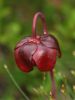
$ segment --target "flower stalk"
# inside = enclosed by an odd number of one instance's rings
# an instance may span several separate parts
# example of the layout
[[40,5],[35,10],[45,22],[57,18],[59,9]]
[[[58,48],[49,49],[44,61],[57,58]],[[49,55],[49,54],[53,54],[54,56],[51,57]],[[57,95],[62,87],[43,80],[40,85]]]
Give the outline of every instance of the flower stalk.
[[53,69],[51,72],[50,70],[50,74],[52,83],[52,89],[51,93],[53,93],[51,95],[53,100],[57,100],[56,97],[56,87],[55,83]]
[[40,17],[43,24],[43,26],[44,34],[48,34],[46,23],[46,21],[44,15],[40,12],[39,12],[35,14],[33,19],[32,30],[32,36],[35,37],[36,37],[36,25],[38,17]]

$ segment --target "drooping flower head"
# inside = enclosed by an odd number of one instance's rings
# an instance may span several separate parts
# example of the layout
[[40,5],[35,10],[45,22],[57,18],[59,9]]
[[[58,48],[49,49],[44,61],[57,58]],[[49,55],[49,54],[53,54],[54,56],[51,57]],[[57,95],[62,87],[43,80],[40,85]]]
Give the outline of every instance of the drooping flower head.
[[[60,58],[61,54],[60,49],[57,41],[55,37],[51,35],[48,34],[46,26],[45,19],[42,13],[38,12],[39,13],[36,13],[33,20],[32,33],[32,37],[27,37],[20,41],[17,45],[15,49],[15,59],[18,66],[22,71],[27,72],[31,71],[35,65],[37,66],[40,71],[49,71],[53,69],[56,62],[56,59],[58,55]],[[38,16],[40,17],[43,23],[44,30],[44,34],[40,36],[37,34],[36,33],[36,23]]]
[[[61,53],[58,42],[56,38],[50,34],[48,34],[47,27],[46,28],[46,23],[44,15],[40,12],[39,12],[35,14],[33,20],[32,31],[32,35],[31,37],[27,37],[23,39],[16,45],[15,52],[14,51],[16,63],[21,70],[25,72],[29,72],[34,68],[32,67],[37,66],[38,69],[43,72],[52,71],[56,62],[57,56],[59,56],[60,58],[61,54]],[[43,25],[43,34],[41,36],[37,34],[36,33],[36,25],[38,17],[40,17],[42,21]]]

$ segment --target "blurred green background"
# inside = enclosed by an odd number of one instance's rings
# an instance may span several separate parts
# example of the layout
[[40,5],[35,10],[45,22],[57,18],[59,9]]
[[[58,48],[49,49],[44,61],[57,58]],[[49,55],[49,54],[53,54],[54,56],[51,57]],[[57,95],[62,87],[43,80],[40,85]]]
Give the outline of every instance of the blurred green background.
[[[51,84],[51,80],[49,74],[50,73],[41,73],[36,67],[34,70],[27,74],[20,71],[15,63],[14,56],[14,48],[17,42],[19,41],[26,36],[27,36],[31,35],[32,31],[32,22],[33,16],[37,11],[41,11],[45,15],[47,24],[47,26],[49,33],[53,34],[58,40],[61,48],[62,54],[62,58],[57,60],[57,61],[54,73],[55,73],[55,79],[57,88],[57,92],[58,100],[75,100],[75,0],[0,0],[0,100],[25,100],[24,98],[14,85],[7,72],[4,68],[4,64],[6,64],[16,81],[24,92],[30,99],[31,100],[51,100],[50,96]],[[40,19],[37,24],[37,31],[42,34],[42,25],[40,21]]]

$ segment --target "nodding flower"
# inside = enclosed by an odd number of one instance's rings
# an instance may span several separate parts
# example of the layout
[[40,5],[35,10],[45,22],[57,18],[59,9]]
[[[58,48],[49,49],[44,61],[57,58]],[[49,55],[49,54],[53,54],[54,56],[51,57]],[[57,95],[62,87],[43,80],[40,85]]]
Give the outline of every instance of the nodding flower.
[[[41,12],[37,12],[34,16],[33,20],[32,31],[32,36],[26,37],[19,42],[16,46],[14,52],[16,63],[20,69],[24,72],[29,72],[34,69],[33,68],[35,65],[40,71],[45,72],[50,71],[50,72],[52,71],[54,67],[56,62],[57,56],[60,57],[61,57],[61,53],[57,39],[53,36],[54,35],[48,34],[48,33],[46,25],[45,17],[44,16]],[[43,34],[41,35],[36,34],[36,25],[38,17],[40,17],[42,21],[43,25]]]

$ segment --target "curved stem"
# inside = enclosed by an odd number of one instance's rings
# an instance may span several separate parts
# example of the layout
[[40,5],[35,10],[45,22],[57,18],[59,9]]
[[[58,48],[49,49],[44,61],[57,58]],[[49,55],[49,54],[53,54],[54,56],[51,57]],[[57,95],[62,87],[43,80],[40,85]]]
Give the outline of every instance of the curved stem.
[[25,100],[30,100],[28,96],[24,93],[15,80],[12,75],[7,66],[8,65],[4,65],[4,67],[12,81],[16,87],[22,95],[23,96]]
[[40,17],[42,21],[44,29],[42,30],[44,30],[44,34],[48,34],[47,30],[46,23],[44,15],[40,12],[37,12],[34,16],[33,20],[32,29],[33,37],[36,37],[36,25],[38,17]]
[[52,69],[50,72],[50,73],[52,84],[52,96],[53,100],[56,100],[56,87],[54,79],[54,74]]

